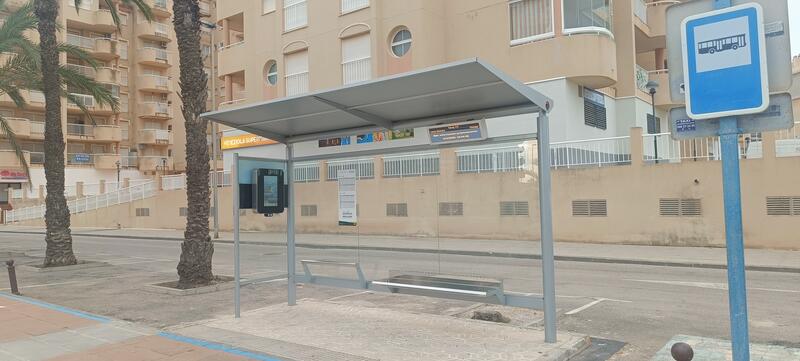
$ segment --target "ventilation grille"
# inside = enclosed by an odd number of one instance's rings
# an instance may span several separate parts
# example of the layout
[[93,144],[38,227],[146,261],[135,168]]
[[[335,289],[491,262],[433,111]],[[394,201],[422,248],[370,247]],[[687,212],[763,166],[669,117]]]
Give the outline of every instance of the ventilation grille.
[[301,205],[301,216],[306,217],[312,217],[317,216],[317,205]]
[[408,215],[407,207],[407,203],[387,203],[386,206],[386,217],[407,217]]
[[149,213],[150,209],[148,208],[136,208],[136,217],[146,217],[150,215]]
[[607,210],[607,200],[573,200],[572,205],[572,212],[573,216],[586,217],[606,217],[608,213]]
[[508,201],[506,202],[500,202],[500,216],[529,216],[529,207],[527,201]]
[[688,199],[668,198],[659,200],[659,213],[661,216],[672,217],[698,217],[702,216],[702,205],[700,199]]
[[463,216],[463,203],[459,202],[439,202],[439,216]]
[[766,199],[767,215],[774,216],[783,216],[800,215],[800,197],[779,196],[777,197],[767,197]]

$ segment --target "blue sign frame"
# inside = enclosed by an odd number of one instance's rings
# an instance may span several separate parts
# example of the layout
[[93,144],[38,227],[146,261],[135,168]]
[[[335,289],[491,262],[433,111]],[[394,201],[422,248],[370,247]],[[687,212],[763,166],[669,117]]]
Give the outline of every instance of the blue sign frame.
[[763,9],[756,2],[688,17],[683,20],[681,32],[684,50],[683,55],[685,75],[687,114],[694,119],[705,119],[756,113],[765,110],[769,104],[768,80],[763,22]]

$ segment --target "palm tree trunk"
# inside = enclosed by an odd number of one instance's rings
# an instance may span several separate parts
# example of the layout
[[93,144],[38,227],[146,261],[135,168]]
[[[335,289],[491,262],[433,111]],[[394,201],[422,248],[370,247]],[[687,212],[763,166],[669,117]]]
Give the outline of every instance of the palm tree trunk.
[[57,0],[36,0],[35,7],[35,14],[39,20],[38,25],[42,63],[43,91],[45,99],[45,133],[44,137],[45,173],[47,191],[45,220],[46,226],[46,253],[43,265],[46,267],[72,265],[77,263],[72,247],[72,240],[70,226],[70,215],[64,193],[65,175],[65,163],[64,159],[65,143],[63,137],[61,119],[61,83],[58,72],[60,66],[58,44],[56,37],[59,4]]
[[177,267],[179,278],[178,288],[187,288],[210,283],[214,280],[212,269],[213,245],[209,233],[210,194],[209,187],[209,158],[206,133],[207,121],[197,117],[204,112],[207,98],[207,80],[202,60],[200,42],[200,26],[199,7],[196,0],[173,0],[174,26],[179,50],[180,72],[180,96],[183,103],[182,111],[185,121],[186,136],[187,220],[180,261]]

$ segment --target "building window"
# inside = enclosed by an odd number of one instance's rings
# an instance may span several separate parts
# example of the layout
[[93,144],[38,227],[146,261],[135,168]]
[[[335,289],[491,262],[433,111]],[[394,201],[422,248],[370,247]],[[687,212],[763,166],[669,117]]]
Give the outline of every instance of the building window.
[[306,0],[284,0],[284,31],[286,32],[303,27],[307,25],[307,5]]
[[306,217],[316,217],[317,215],[317,205],[301,205],[301,216]]
[[420,153],[416,154],[412,154],[389,156],[383,157],[384,171],[384,177],[403,177],[429,175],[438,175],[440,172],[440,157],[439,153]]
[[439,216],[463,216],[463,203],[459,202],[439,202]]
[[500,216],[529,216],[529,203],[526,201],[507,201],[505,202],[500,202]]
[[612,0],[563,0],[563,27],[566,33],[586,31],[595,32],[595,31],[612,32],[612,8],[611,4]]
[[350,84],[363,81],[370,79],[372,74],[371,65],[370,33],[360,35],[351,37],[342,40],[342,70],[343,84]]
[[331,161],[327,161],[327,180],[330,181],[338,180],[337,174],[339,170],[356,169],[356,177],[359,179],[369,179],[374,178],[374,159],[370,158],[365,159],[355,159]]
[[302,51],[286,55],[285,63],[286,69],[285,83],[287,96],[291,96],[308,92],[309,88],[308,54],[307,50]]
[[135,213],[136,213],[136,217],[147,217],[150,215],[149,208],[136,208]]
[[386,217],[408,217],[407,203],[386,203]]
[[647,130],[648,134],[657,134],[661,133],[661,120],[659,117],[655,117],[654,118],[652,114],[647,114]]
[[273,60],[269,61],[266,65],[266,73],[265,80],[267,84],[273,86],[277,84],[278,76],[277,63]]
[[272,12],[276,10],[275,0],[262,0],[262,14],[267,14]]
[[572,215],[575,217],[607,217],[608,214],[607,209],[607,200],[572,200]]
[[368,0],[341,0],[341,13],[344,14],[365,8],[369,7],[370,1]]
[[514,0],[509,2],[510,25],[511,45],[519,44],[554,35],[553,28],[553,11],[552,0]]
[[767,197],[766,200],[767,215],[772,216],[800,216],[800,197],[779,196],[781,197]]
[[667,199],[659,199],[659,213],[661,216],[674,217],[697,217],[702,216],[702,208],[700,199],[684,199],[671,198]]
[[412,38],[411,34],[409,30],[405,28],[401,28],[395,32],[392,38],[390,46],[393,54],[397,57],[401,57],[405,55],[411,48]]
[[581,87],[584,100],[584,116],[586,125],[604,130],[607,130],[607,123],[605,101],[605,97],[602,93],[586,88]]

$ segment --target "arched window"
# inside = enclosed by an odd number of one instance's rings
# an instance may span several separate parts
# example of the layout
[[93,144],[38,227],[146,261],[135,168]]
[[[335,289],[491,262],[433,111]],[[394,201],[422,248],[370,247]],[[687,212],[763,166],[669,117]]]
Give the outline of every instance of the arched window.
[[398,57],[402,57],[409,51],[411,47],[412,39],[410,31],[406,28],[401,28],[396,31],[392,37],[390,46],[393,54]]

